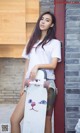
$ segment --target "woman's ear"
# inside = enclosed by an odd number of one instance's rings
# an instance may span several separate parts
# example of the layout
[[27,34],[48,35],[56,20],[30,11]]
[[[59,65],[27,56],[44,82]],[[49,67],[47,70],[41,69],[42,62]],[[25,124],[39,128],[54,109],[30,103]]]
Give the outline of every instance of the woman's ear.
[[50,27],[53,27],[55,25],[53,24],[52,23]]

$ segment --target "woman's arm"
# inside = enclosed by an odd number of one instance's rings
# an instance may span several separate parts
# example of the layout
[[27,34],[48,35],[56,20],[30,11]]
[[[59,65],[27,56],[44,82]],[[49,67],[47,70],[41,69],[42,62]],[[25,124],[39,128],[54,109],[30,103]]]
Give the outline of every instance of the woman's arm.
[[37,65],[38,69],[53,69],[54,70],[56,68],[58,60],[58,58],[54,57],[56,58],[52,58],[52,60],[50,64],[41,64]]
[[37,74],[38,69],[49,69],[54,70],[56,67],[58,62],[58,58],[54,57],[53,59],[52,57],[52,60],[50,64],[39,64],[33,67],[33,68],[30,74],[30,78],[33,80],[34,80]]

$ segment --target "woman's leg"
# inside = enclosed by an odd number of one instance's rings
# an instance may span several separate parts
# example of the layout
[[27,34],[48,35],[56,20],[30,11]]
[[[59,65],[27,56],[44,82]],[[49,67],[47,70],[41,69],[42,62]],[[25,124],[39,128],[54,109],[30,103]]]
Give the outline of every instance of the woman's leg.
[[12,115],[10,120],[11,124],[11,133],[21,133],[20,127],[20,123],[23,118],[24,114],[24,109],[25,103],[26,93],[24,93],[21,97],[19,102],[16,107]]
[[46,122],[45,129],[45,133],[52,133],[52,125],[51,120],[51,116],[46,116]]
[[57,92],[56,94],[56,90],[52,89],[54,88],[49,88],[48,93],[48,97],[47,110],[46,120],[45,129],[45,133],[52,133],[52,119],[51,121],[53,110],[54,104]]

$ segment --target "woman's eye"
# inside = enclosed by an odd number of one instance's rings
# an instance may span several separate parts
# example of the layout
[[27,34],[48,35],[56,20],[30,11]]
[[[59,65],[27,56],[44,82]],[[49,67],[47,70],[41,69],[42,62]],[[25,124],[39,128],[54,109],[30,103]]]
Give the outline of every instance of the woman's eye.
[[46,20],[48,22],[51,20]]

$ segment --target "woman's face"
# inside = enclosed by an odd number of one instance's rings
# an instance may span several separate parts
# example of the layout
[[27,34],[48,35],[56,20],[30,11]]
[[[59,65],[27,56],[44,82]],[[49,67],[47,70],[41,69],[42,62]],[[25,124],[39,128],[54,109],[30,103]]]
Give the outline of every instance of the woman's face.
[[51,27],[53,26],[52,22],[52,18],[51,15],[47,14],[43,15],[39,23],[40,30],[45,31],[46,31]]

